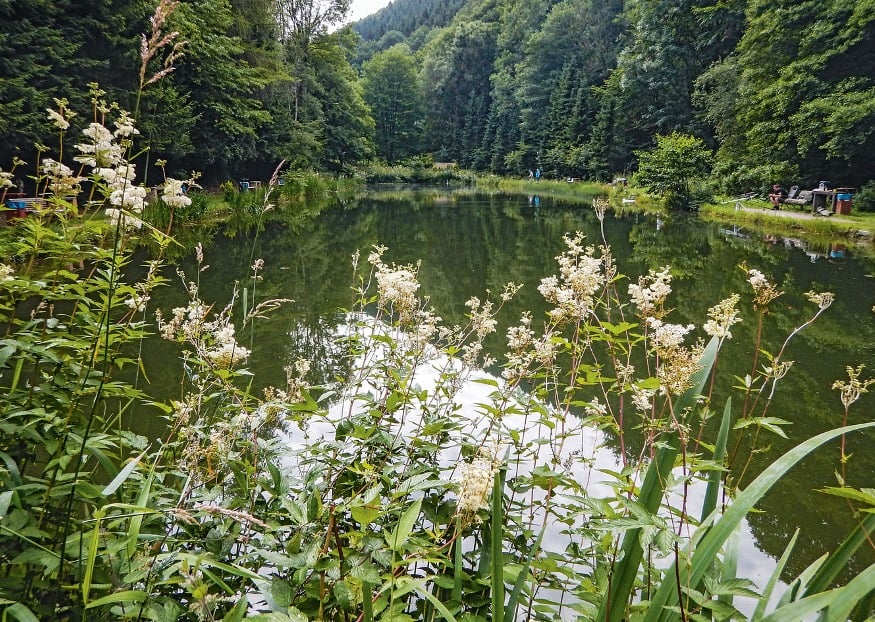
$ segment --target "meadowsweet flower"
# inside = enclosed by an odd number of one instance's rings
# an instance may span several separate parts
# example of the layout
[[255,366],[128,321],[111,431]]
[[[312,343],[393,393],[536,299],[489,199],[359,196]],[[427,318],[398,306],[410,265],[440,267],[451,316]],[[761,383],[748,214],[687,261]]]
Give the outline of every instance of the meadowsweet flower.
[[817,293],[813,291],[810,291],[805,294],[806,298],[817,305],[818,305],[819,309],[823,310],[829,307],[833,302],[835,297],[834,293],[828,292],[823,292]]
[[632,387],[631,395],[633,404],[637,410],[643,413],[646,413],[652,410],[653,404],[653,398],[656,392],[654,389],[645,389],[637,387]]
[[849,377],[849,381],[843,381],[837,380],[833,383],[832,388],[840,391],[840,398],[846,410],[855,402],[859,399],[862,393],[868,393],[868,387],[875,383],[875,378],[871,378],[864,380],[859,379],[865,366],[861,365],[855,368],[848,366],[846,369]]
[[83,179],[74,175],[72,169],[64,164],[49,158],[44,158],[41,163],[41,171],[47,177],[48,183],[48,187],[55,196],[59,197],[63,197],[78,193],[79,188],[79,184]]
[[109,198],[110,204],[130,211],[139,214],[145,209],[145,200],[148,193],[146,187],[129,185],[122,189],[113,190]]
[[641,317],[661,317],[665,314],[663,307],[668,295],[672,292],[670,284],[672,279],[669,267],[663,267],[659,272],[652,270],[645,276],[639,277],[637,284],[629,284],[628,293],[632,301],[638,309]]
[[164,203],[170,207],[175,208],[181,208],[191,205],[192,201],[183,191],[183,185],[185,182],[171,178],[167,178],[164,184],[161,198]]
[[741,298],[737,293],[733,295],[714,306],[709,309],[708,314],[709,319],[703,326],[705,333],[713,337],[731,339],[732,335],[730,331],[731,326],[741,321],[738,317],[738,310],[736,306]]
[[108,168],[118,166],[123,160],[122,147],[114,142],[114,136],[108,129],[101,124],[93,122],[82,132],[90,141],[74,145],[81,155],[74,157],[75,160],[93,168]]
[[375,245],[373,248],[372,252],[368,255],[367,262],[372,265],[376,266],[382,263],[382,256],[387,249],[385,246]]
[[647,323],[650,329],[649,335],[654,350],[658,357],[656,376],[660,382],[660,391],[664,394],[680,394],[692,385],[692,375],[701,368],[698,363],[702,349],[699,344],[692,348],[683,347],[683,340],[687,333],[694,329],[694,325],[685,326],[665,323],[655,317],[649,317]]
[[3,171],[0,167],[0,189],[7,188],[11,188],[15,186],[13,181],[14,175],[12,172]]
[[488,509],[488,498],[493,482],[494,477],[500,465],[500,461],[497,456],[499,449],[498,443],[490,443],[482,446],[471,462],[460,464],[457,482],[459,486],[459,493],[457,503],[457,514],[475,514],[482,509]]
[[14,271],[13,267],[6,264],[0,263],[0,282],[6,282],[14,280]]
[[587,416],[592,417],[602,417],[607,415],[607,406],[601,403],[597,397],[595,397],[588,403],[584,405],[584,411]]
[[550,312],[551,318],[558,323],[581,320],[590,312],[594,304],[595,295],[605,283],[602,260],[594,256],[595,248],[590,246],[584,249],[582,245],[583,235],[578,232],[574,237],[564,236],[568,251],[556,257],[560,267],[560,276],[551,276],[542,280],[538,290],[547,301],[556,305]]
[[56,127],[61,130],[67,130],[70,125],[69,121],[59,112],[53,109],[47,109],[48,115],[48,120]]
[[124,138],[141,133],[134,126],[134,121],[127,111],[121,110],[118,120],[117,118],[114,123],[116,127],[114,134],[114,136]]
[[512,351],[519,351],[530,347],[534,339],[534,331],[530,328],[532,320],[531,312],[525,312],[521,318],[520,325],[508,328],[506,335],[508,348]]
[[783,293],[773,284],[767,279],[763,273],[755,269],[748,270],[748,281],[754,292],[754,303],[758,308],[763,309],[773,300],[778,297]]
[[376,277],[378,286],[379,304],[382,309],[396,312],[402,322],[410,321],[414,316],[414,312],[418,305],[416,293],[419,288],[416,269],[412,266],[387,266],[381,263],[377,265]]
[[593,198],[592,205],[594,210],[599,221],[603,221],[606,212],[609,205],[608,201],[602,198]]
[[477,297],[473,297],[464,304],[472,311],[470,317],[472,325],[472,329],[476,332],[477,336],[481,338],[495,331],[497,323],[493,315],[493,303],[488,300],[482,303]]
[[143,312],[150,298],[147,294],[140,294],[136,293],[125,300],[125,304],[130,308],[139,312]]
[[658,353],[666,353],[681,346],[684,338],[687,333],[695,328],[692,324],[685,326],[665,323],[658,319],[654,318],[648,318],[648,324],[651,329],[650,337],[654,347]]

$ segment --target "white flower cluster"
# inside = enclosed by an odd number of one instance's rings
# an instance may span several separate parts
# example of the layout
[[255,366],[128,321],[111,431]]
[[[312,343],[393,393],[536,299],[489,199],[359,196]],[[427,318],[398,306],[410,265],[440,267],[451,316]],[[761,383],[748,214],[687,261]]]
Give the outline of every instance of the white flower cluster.
[[651,269],[647,276],[639,277],[637,284],[629,284],[628,289],[629,296],[638,309],[641,317],[661,317],[664,313],[663,308],[665,301],[672,290],[670,285],[672,278],[669,267],[664,267],[658,272]]
[[859,399],[862,393],[868,393],[868,387],[875,383],[875,378],[871,378],[863,380],[860,377],[865,366],[861,365],[855,368],[848,366],[846,369],[849,377],[849,381],[836,380],[832,386],[833,389],[840,391],[840,398],[846,410],[855,402]]
[[700,369],[699,360],[702,349],[700,345],[687,349],[683,345],[684,336],[693,329],[693,325],[686,326],[664,323],[659,319],[650,317],[647,322],[650,329],[650,338],[656,353],[659,358],[656,375],[660,382],[660,391],[664,394],[680,394],[692,385],[692,376]]
[[652,389],[646,389],[633,386],[631,392],[633,404],[637,410],[645,414],[652,410],[653,404],[653,398],[656,392]]
[[685,335],[694,329],[694,325],[690,324],[686,326],[666,323],[656,318],[648,318],[648,324],[652,330],[650,336],[655,349],[659,352],[667,352],[680,347],[683,343]]
[[91,141],[75,144],[75,148],[82,154],[73,159],[94,169],[103,168],[114,168],[123,162],[123,147],[116,143],[114,135],[100,123],[92,122],[82,133]]
[[230,320],[229,314],[224,312],[212,321],[206,321],[208,309],[200,300],[192,300],[187,307],[178,307],[173,309],[173,317],[166,322],[159,310],[156,315],[160,332],[163,338],[170,340],[182,340],[192,344],[200,356],[219,368],[227,369],[244,362],[250,356],[250,351],[236,342],[235,329]]
[[183,192],[183,184],[187,182],[166,177],[161,198],[164,203],[170,207],[175,208],[185,207],[191,205],[191,199]]
[[754,303],[760,308],[764,308],[773,300],[782,294],[780,290],[766,278],[764,274],[758,270],[751,268],[748,272],[748,280],[754,292]]
[[377,270],[376,274],[379,296],[379,306],[385,310],[396,312],[402,322],[410,321],[414,318],[418,303],[416,293],[420,285],[418,281],[416,268],[412,266],[388,266],[381,263],[376,266]]
[[596,293],[601,289],[605,282],[602,259],[594,256],[594,247],[583,248],[582,244],[583,236],[580,232],[573,237],[565,236],[564,240],[569,250],[555,258],[560,266],[560,277],[552,276],[542,280],[538,290],[548,302],[554,303],[556,307],[550,311],[551,318],[558,323],[582,320],[592,309]]
[[44,158],[41,163],[41,172],[45,175],[48,182],[48,187],[53,194],[58,197],[64,197],[78,193],[79,183],[84,179],[74,175],[72,169],[62,163],[49,158]]
[[738,316],[737,306],[740,297],[737,293],[733,295],[714,306],[709,309],[708,314],[709,318],[703,326],[705,333],[713,337],[731,339],[732,335],[730,330],[731,326],[742,321]]
[[0,167],[0,189],[6,188],[10,188],[14,187],[13,176],[12,172],[3,171]]
[[477,454],[470,463],[460,463],[457,481],[459,488],[457,510],[458,514],[474,514],[483,509],[488,509],[488,498],[493,482],[494,477],[501,463],[498,458],[499,444],[494,442],[481,446]]
[[62,130],[67,130],[70,124],[67,118],[64,117],[59,111],[52,109],[46,109],[48,113],[48,120],[54,125],[58,128]]
[[126,306],[138,312],[142,312],[146,310],[146,305],[150,299],[150,295],[143,293],[135,293],[128,297],[125,301]]
[[497,322],[493,314],[493,303],[488,300],[482,303],[477,297],[473,297],[464,304],[471,310],[470,317],[473,329],[476,333],[478,337],[482,338],[494,332]]
[[0,263],[0,282],[6,282],[14,280],[14,276],[15,272],[12,266],[6,264]]

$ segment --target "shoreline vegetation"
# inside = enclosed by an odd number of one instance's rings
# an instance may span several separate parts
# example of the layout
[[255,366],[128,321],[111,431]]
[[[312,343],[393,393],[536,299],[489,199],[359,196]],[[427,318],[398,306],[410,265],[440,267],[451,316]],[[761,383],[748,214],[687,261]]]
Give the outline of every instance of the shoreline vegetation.
[[[402,191],[408,187],[443,189],[469,188],[477,192],[503,192],[531,196],[535,195],[590,206],[593,196],[606,196],[612,210],[622,213],[633,212],[657,214],[672,213],[661,198],[649,194],[642,188],[631,185],[619,187],[604,183],[581,180],[545,180],[535,181],[489,175],[480,175],[456,169],[433,170],[427,167],[393,166],[379,166],[349,177],[334,177],[311,173],[292,174],[281,191],[285,201],[301,204],[319,199],[347,201],[364,188],[391,187]],[[875,255],[875,213],[854,211],[851,215],[813,216],[804,208],[788,205],[774,212],[766,198],[746,198],[737,202],[735,198],[718,196],[701,203],[695,215],[703,221],[745,227],[748,231],[765,237],[772,236],[800,238],[817,246],[826,247],[835,242],[854,244],[868,255]],[[206,192],[209,204],[216,210],[226,216],[241,209],[241,203],[257,202],[257,194],[237,193],[230,182],[225,182],[224,201],[214,192]]]

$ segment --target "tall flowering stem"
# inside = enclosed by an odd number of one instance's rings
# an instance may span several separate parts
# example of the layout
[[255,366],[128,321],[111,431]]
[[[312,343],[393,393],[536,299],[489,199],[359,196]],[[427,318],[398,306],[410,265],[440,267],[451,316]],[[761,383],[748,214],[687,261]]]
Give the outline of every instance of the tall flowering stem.
[[[840,392],[840,398],[844,408],[842,423],[842,427],[847,426],[850,406],[858,400],[863,393],[867,393],[870,385],[875,384],[875,378],[861,379],[864,366],[861,365],[855,368],[847,366],[848,381],[837,380],[833,383],[832,388]],[[843,486],[846,478],[846,467],[849,457],[846,453],[846,442],[845,435],[842,433],[840,451]]]

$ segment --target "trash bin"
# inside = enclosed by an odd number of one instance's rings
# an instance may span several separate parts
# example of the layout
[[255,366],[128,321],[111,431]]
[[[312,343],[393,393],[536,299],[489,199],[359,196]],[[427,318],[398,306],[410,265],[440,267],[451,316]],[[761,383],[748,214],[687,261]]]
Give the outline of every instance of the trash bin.
[[852,201],[852,193],[837,193],[836,198],[835,213],[840,214],[850,214]]

